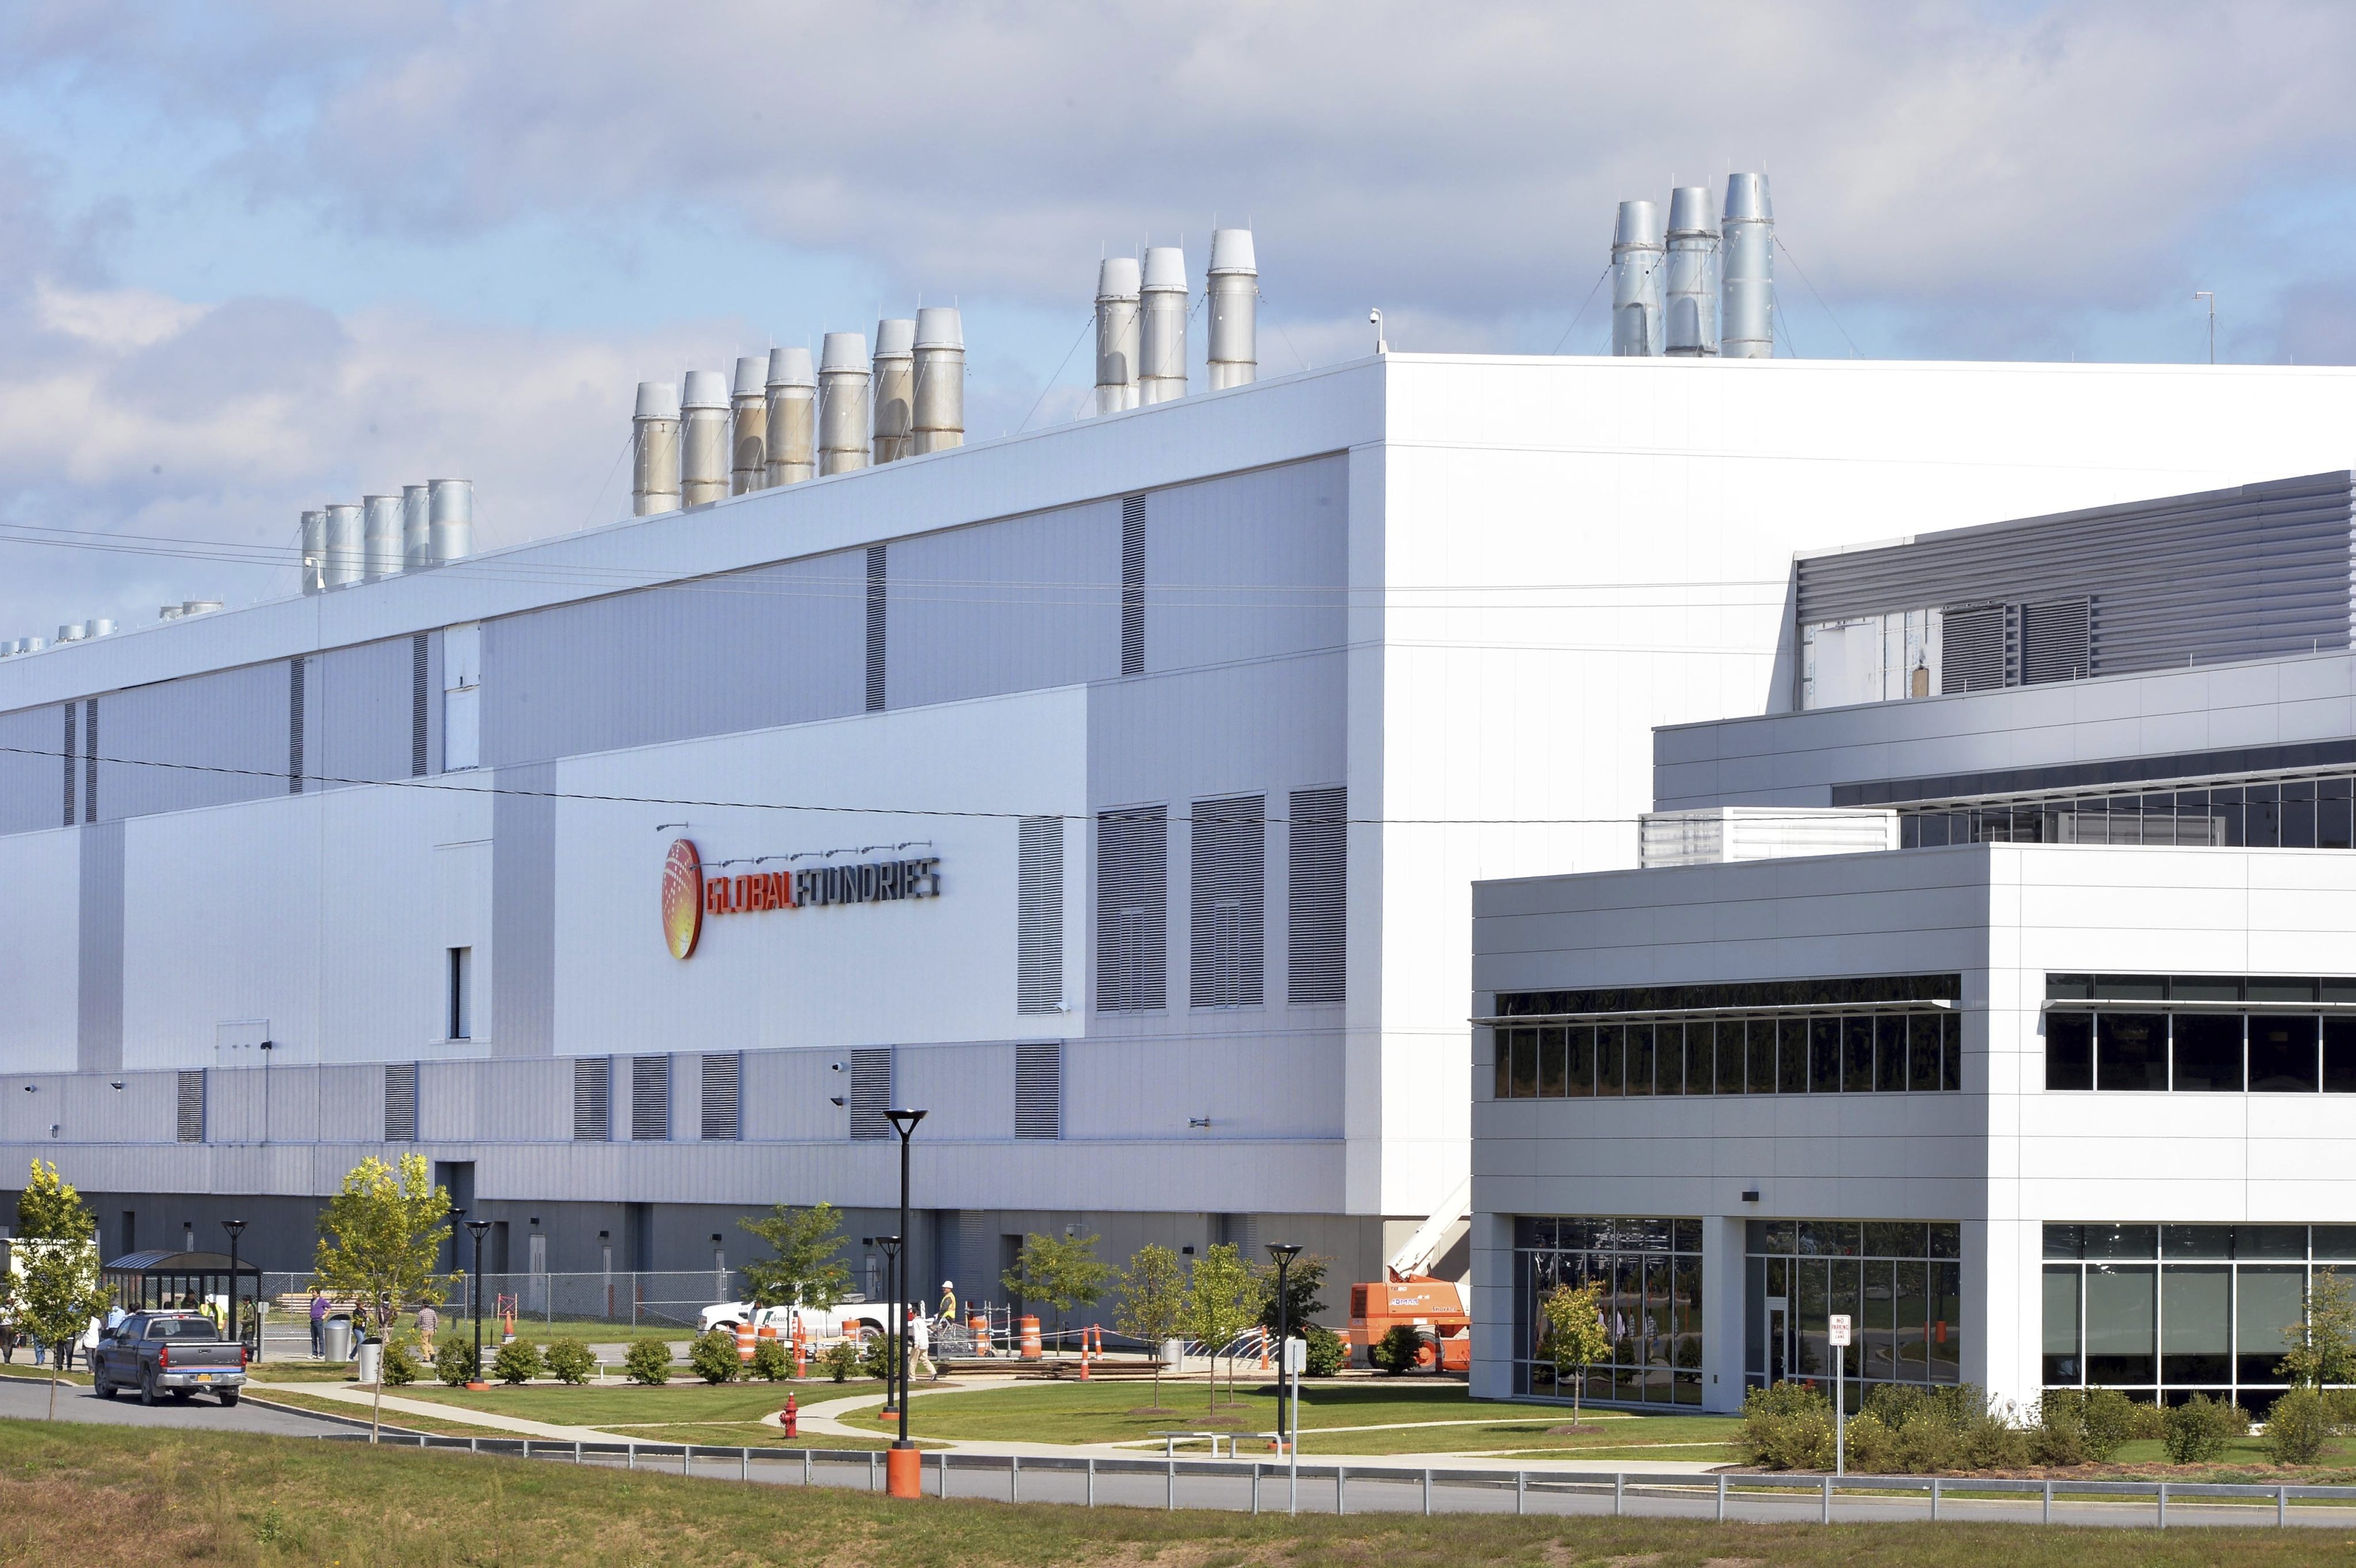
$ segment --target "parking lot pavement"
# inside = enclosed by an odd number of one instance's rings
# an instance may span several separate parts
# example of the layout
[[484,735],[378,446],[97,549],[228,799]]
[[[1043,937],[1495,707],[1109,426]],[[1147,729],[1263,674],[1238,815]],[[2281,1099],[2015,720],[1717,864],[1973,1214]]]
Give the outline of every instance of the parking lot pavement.
[[[185,1405],[164,1400],[153,1408],[140,1406],[135,1394],[126,1393],[111,1402],[100,1400],[87,1388],[61,1383],[57,1390],[57,1419],[111,1424],[150,1425],[195,1430],[254,1432],[310,1437],[333,1429],[336,1424],[283,1410],[268,1409],[242,1401],[236,1408],[223,1408],[213,1396],[199,1394]],[[0,1418],[39,1420],[48,1412],[48,1384],[18,1378],[0,1378]]]

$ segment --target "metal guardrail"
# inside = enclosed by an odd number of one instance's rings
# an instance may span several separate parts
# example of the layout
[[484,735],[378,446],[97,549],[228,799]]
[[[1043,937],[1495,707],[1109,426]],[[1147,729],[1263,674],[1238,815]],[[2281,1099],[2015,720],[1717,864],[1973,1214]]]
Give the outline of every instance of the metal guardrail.
[[[935,1496],[982,1496],[1012,1502],[1025,1501],[1024,1478],[1033,1477],[1028,1501],[1177,1509],[1183,1480],[1191,1483],[1188,1505],[1239,1511],[1303,1511],[1304,1483],[1317,1484],[1307,1511],[1349,1513],[1355,1481],[1362,1511],[1569,1513],[1640,1513],[1727,1520],[1730,1505],[1789,1504],[1762,1517],[1788,1520],[1812,1501],[1816,1520],[1832,1523],[1837,1501],[1876,1505],[1923,1498],[1931,1520],[1947,1517],[1944,1507],[2012,1498],[2035,1499],[2041,1522],[2053,1522],[2056,1499],[2149,1504],[2153,1525],[2169,1529],[2170,1503],[2230,1503],[2249,1516],[2271,1504],[2274,1524],[2349,1525],[2356,1487],[2080,1479],[1794,1475],[1786,1473],[1668,1474],[1636,1472],[1585,1473],[1314,1462],[993,1455],[933,1450],[921,1455],[925,1490]],[[387,1434],[383,1445],[666,1471],[708,1478],[884,1490],[884,1451],[741,1447]],[[1889,1508],[1864,1513],[1852,1505],[1850,1517],[1873,1520],[1922,1517]],[[365,1443],[365,1431],[337,1431],[318,1440]],[[2293,1504],[2317,1505],[2310,1519],[2293,1520]],[[1272,1485],[1283,1487],[1276,1509],[1265,1507]]]

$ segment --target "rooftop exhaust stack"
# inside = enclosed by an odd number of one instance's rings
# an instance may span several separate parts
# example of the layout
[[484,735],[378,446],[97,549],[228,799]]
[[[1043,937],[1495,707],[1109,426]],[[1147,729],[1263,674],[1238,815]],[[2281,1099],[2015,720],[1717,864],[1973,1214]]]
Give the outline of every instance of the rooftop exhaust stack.
[[57,640],[59,644],[87,639],[88,628],[86,623],[70,623],[59,625],[57,629]]
[[1662,297],[1661,293],[1664,250],[1656,207],[1652,201],[1638,199],[1620,203],[1612,252],[1612,349],[1614,356],[1658,356],[1663,350]]
[[311,510],[301,512],[300,553],[301,591],[305,596],[322,592],[325,585],[326,517],[324,510]]
[[94,637],[103,637],[112,635],[117,629],[116,620],[102,618],[94,619],[89,623],[91,635]]
[[865,339],[860,333],[826,333],[821,347],[819,406],[819,472],[821,476],[857,470],[867,467],[869,378]]
[[1116,257],[1101,261],[1097,301],[1097,363],[1096,413],[1104,414],[1139,406],[1138,369],[1140,347],[1140,267],[1136,258]]
[[473,482],[463,478],[433,479],[430,484],[429,548],[433,563],[437,565],[469,556],[475,552],[472,513]]
[[157,615],[159,621],[166,621],[181,618],[185,612],[180,605],[165,605],[158,608]]
[[404,486],[402,499],[402,547],[404,570],[421,570],[432,565],[430,522],[430,486],[420,484]]
[[1707,188],[1678,188],[1672,192],[1667,235],[1666,276],[1666,353],[1674,357],[1714,357],[1719,351],[1716,264],[1719,240]]
[[223,607],[223,601],[206,599],[183,600],[178,612],[186,618],[220,611]]
[[364,497],[364,564],[366,579],[373,581],[399,574],[403,570],[403,525],[402,497],[392,495],[376,495]]
[[361,582],[364,570],[364,522],[362,508],[358,504],[332,503],[326,508],[325,584],[330,589]]
[[1773,223],[1767,176],[1760,173],[1739,173],[1730,176],[1722,214],[1723,274],[1723,320],[1720,352],[1726,358],[1772,358],[1773,343],[1773,299],[1772,257],[1773,243]]
[[1208,373],[1211,391],[1250,383],[1257,379],[1256,341],[1257,271],[1252,234],[1246,229],[1214,230],[1208,273],[1209,336]]
[[916,322],[910,318],[886,318],[877,324],[873,371],[873,461],[880,465],[910,456],[914,384],[914,351]]
[[954,307],[920,307],[916,319],[914,397],[912,406],[912,455],[918,455],[960,446],[964,441],[963,393],[965,354],[960,312]]
[[766,394],[764,360],[755,357],[740,357],[735,360],[732,404],[732,448],[731,494],[742,495],[766,486]]
[[766,458],[766,484],[772,487],[806,480],[816,474],[816,379],[807,348],[779,348],[770,350],[767,368],[767,416]]
[[689,371],[685,376],[680,437],[680,489],[683,505],[691,508],[718,500],[728,495],[730,402],[727,382],[718,371]]
[[1148,405],[1184,397],[1187,388],[1185,329],[1190,300],[1183,251],[1176,247],[1155,247],[1146,250],[1142,275],[1139,403]]
[[646,517],[680,508],[680,403],[677,385],[646,381],[638,384],[634,419],[634,515]]

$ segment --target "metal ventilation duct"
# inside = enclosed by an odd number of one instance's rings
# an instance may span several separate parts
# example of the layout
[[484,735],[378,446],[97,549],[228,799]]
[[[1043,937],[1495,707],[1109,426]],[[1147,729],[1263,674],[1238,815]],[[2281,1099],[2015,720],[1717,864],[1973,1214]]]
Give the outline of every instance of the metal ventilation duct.
[[1665,352],[1673,357],[1709,357],[1718,354],[1717,263],[1719,240],[1707,188],[1678,188],[1672,192],[1667,235]]
[[223,607],[223,601],[206,599],[193,599],[183,602],[179,607],[180,615],[191,617],[219,611]]
[[402,499],[402,547],[404,570],[421,570],[432,564],[430,521],[430,487],[423,484],[404,486]]
[[765,361],[759,357],[739,357],[735,361],[732,400],[732,447],[731,494],[741,495],[766,487],[767,415]]
[[331,589],[361,582],[364,570],[364,522],[362,508],[359,504],[333,503],[326,508],[325,585]]
[[730,402],[727,382],[718,371],[690,371],[685,374],[680,435],[680,487],[682,504],[691,508],[714,501],[728,495]]
[[[160,622],[182,618],[184,611],[180,605],[166,605],[158,607],[157,617]],[[11,649],[0,648],[0,651],[13,651]]]
[[676,384],[649,381],[638,383],[634,418],[634,515],[647,516],[679,509],[680,503],[680,396]]
[[873,371],[873,459],[878,465],[901,459],[909,455],[913,413],[915,322],[912,318],[886,318],[877,324]]
[[312,510],[301,512],[300,553],[301,590],[305,596],[320,593],[325,585],[326,529],[325,510]]
[[953,307],[921,307],[916,316],[914,343],[915,371],[911,444],[913,454],[923,454],[959,446],[965,439],[963,396],[965,353],[960,311]]
[[474,534],[472,515],[473,488],[471,480],[460,478],[434,479],[430,484],[429,548],[434,564],[439,564],[470,556],[474,552]]
[[1723,311],[1720,354],[1729,358],[1772,358],[1773,343],[1773,297],[1772,273],[1773,221],[1767,177],[1761,173],[1739,173],[1730,176],[1722,214],[1723,276]]
[[1213,231],[1208,274],[1209,338],[1208,379],[1211,390],[1250,383],[1257,378],[1256,342],[1257,271],[1252,233],[1243,228]]
[[819,407],[819,471],[822,476],[856,470],[868,466],[869,377],[865,339],[860,333],[826,333],[821,346]]
[[61,644],[87,639],[88,628],[86,623],[60,624],[57,629],[57,641]]
[[91,636],[95,637],[103,637],[112,635],[117,629],[117,622],[111,618],[100,618],[89,622]]
[[402,542],[402,498],[395,495],[364,496],[364,569],[366,579],[372,581],[396,575],[403,570]]
[[35,636],[21,639],[18,651],[23,652],[37,652],[42,650],[48,645],[44,639]]
[[1116,257],[1101,261],[1097,301],[1097,363],[1096,413],[1102,414],[1139,406],[1138,367],[1141,344],[1140,301],[1140,266],[1136,258]]
[[1662,283],[1665,255],[1657,209],[1653,201],[1638,199],[1621,202],[1612,251],[1612,349],[1614,356],[1657,356],[1663,351]]
[[1139,402],[1148,405],[1183,397],[1187,389],[1185,331],[1190,299],[1183,251],[1176,247],[1152,247],[1145,254],[1142,276]]
[[770,350],[766,376],[767,408],[766,481],[771,487],[806,480],[816,474],[816,379],[807,348],[780,348]]

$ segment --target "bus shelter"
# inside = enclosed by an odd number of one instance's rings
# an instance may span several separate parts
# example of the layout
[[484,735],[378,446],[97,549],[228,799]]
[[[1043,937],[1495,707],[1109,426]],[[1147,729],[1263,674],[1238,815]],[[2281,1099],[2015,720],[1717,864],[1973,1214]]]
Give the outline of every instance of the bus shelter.
[[260,1294],[261,1272],[255,1264],[218,1252],[158,1251],[131,1252],[102,1266],[101,1283],[126,1313],[146,1310],[205,1310],[223,1324],[233,1294],[239,1307],[238,1320],[244,1337],[251,1342],[258,1337],[258,1316],[254,1309]]

